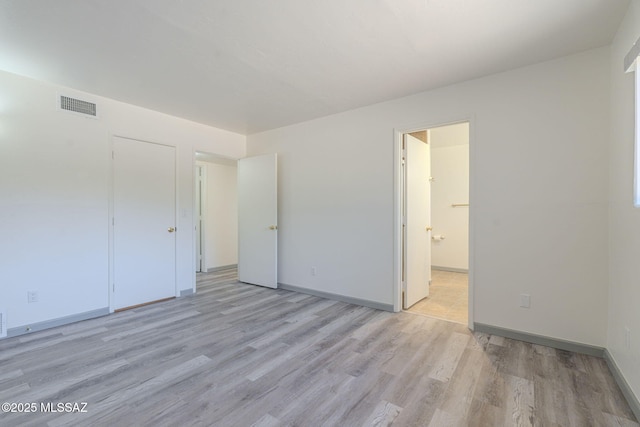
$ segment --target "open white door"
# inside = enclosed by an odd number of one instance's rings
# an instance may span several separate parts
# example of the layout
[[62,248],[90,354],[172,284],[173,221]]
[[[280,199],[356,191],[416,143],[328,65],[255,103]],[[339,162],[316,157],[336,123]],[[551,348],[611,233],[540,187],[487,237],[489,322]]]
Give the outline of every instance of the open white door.
[[403,258],[404,266],[404,295],[403,308],[408,308],[429,295],[429,289],[431,270],[431,255],[430,172],[430,148],[428,144],[406,133],[404,137],[405,158],[404,203],[404,254]]
[[113,280],[113,306],[116,310],[176,296],[176,232],[175,225],[176,195],[175,148],[167,146],[114,136],[113,143]]
[[246,158],[238,161],[238,277],[239,281],[272,288],[277,288],[277,154],[272,154]]

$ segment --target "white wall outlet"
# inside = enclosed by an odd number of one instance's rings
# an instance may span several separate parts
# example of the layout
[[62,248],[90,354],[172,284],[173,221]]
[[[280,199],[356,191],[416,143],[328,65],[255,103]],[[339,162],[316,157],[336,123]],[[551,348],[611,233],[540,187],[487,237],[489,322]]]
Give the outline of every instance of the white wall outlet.
[[36,291],[28,291],[27,294],[27,299],[28,303],[34,303],[38,302],[38,292]]
[[624,328],[625,332],[625,345],[626,349],[630,349],[631,347],[631,333],[629,328],[627,327]]
[[520,303],[520,307],[525,308],[530,308],[530,295],[528,294],[521,294]]
[[317,269],[314,265],[313,267],[312,265],[310,273],[312,277],[317,275]]

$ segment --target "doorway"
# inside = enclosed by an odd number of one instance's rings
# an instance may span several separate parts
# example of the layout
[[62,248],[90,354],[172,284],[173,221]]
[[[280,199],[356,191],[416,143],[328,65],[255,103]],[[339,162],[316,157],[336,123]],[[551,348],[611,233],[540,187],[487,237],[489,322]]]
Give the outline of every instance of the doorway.
[[[470,165],[469,122],[460,122],[397,133],[397,164],[396,184],[399,194],[396,198],[397,226],[396,239],[396,275],[398,283],[396,301],[396,309],[466,324],[472,325],[470,289],[470,212]],[[428,209],[422,208],[422,204],[428,204]],[[429,269],[425,274],[419,270]],[[423,290],[426,282],[427,290]]]
[[237,266],[238,252],[237,191],[237,161],[217,155],[203,152],[196,152],[194,167],[194,220],[195,264],[194,269],[196,273],[204,273]]
[[[194,257],[196,261],[194,277],[194,293],[197,285],[199,266],[202,273],[237,269],[239,281],[262,286],[277,288],[277,154],[273,154],[243,158],[239,160],[226,158],[215,154],[194,152],[194,233]],[[198,254],[202,254],[200,265],[197,264]]]

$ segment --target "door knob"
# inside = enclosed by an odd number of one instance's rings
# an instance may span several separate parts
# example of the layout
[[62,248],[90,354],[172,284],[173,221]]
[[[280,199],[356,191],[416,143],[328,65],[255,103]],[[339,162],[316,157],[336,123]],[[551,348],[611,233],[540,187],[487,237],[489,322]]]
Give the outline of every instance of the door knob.
[[432,227],[431,226],[427,226],[426,229],[427,232],[432,231]]
[[276,225],[272,225],[268,228],[271,230],[277,230],[277,226]]
[[170,227],[166,230],[170,233],[171,233],[175,231],[175,228],[174,227]]

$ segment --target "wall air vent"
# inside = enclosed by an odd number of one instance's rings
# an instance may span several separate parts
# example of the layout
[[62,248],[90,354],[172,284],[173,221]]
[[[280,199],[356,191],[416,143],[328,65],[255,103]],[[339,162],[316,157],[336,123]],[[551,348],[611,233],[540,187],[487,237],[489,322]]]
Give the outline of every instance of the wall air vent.
[[96,104],[89,102],[61,95],[60,98],[60,108],[64,110],[91,116],[96,118],[97,116]]

